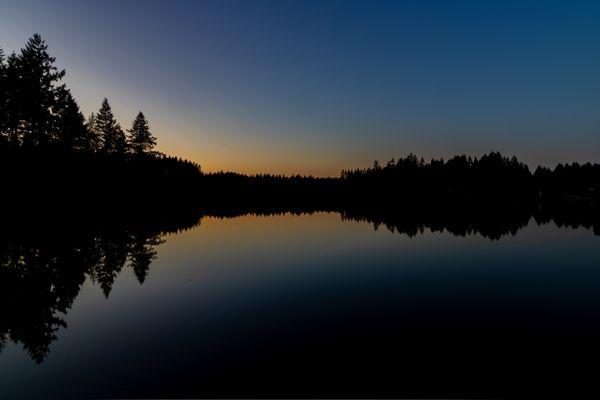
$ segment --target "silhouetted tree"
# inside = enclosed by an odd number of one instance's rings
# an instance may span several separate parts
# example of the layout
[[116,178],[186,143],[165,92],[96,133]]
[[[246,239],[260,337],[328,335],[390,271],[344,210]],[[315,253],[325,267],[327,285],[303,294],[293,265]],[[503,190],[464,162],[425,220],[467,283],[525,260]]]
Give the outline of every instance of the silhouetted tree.
[[0,46],[0,145],[4,144],[8,141],[5,135],[5,131],[7,123],[7,98],[8,94],[7,85],[7,71],[6,60],[4,51]]
[[126,139],[123,131],[115,118],[107,98],[104,98],[101,107],[96,116],[96,128],[101,136],[102,144],[102,149],[106,154],[124,153],[126,149]]
[[59,92],[57,100],[57,124],[55,133],[58,144],[66,151],[83,150],[90,150],[89,136],[87,128],[85,124],[85,119],[73,97],[68,89],[65,88]]
[[20,129],[22,125],[22,110],[21,106],[22,91],[20,87],[21,80],[19,66],[19,58],[13,51],[6,59],[3,70],[4,78],[2,101],[3,105],[3,122],[1,123],[0,132],[4,138],[4,141],[14,146],[20,145]]
[[117,154],[121,154],[121,155],[129,152],[129,143],[127,142],[127,138],[125,133],[119,124],[117,124],[115,130],[115,153]]
[[129,131],[129,142],[132,152],[137,155],[147,154],[151,152],[156,144],[156,138],[151,134],[148,122],[142,112],[140,111],[133,122],[130,130]]
[[21,117],[23,124],[23,145],[27,147],[39,146],[43,147],[51,142],[52,130],[55,125],[57,100],[57,91],[62,88],[57,83],[66,75],[64,70],[58,70],[54,64],[56,59],[48,54],[46,43],[37,32],[28,42],[18,58],[18,82]]
[[101,136],[99,130],[98,132],[96,115],[93,111],[86,121],[87,139],[85,143],[87,147],[86,150],[92,152],[97,152],[101,150],[102,144]]

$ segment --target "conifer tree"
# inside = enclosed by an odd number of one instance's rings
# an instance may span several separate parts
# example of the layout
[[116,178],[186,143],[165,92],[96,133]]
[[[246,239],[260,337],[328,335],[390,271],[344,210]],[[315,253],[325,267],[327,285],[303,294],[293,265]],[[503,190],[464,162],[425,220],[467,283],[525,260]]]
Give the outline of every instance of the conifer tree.
[[57,84],[64,76],[65,70],[58,70],[54,64],[56,59],[48,54],[46,42],[36,32],[19,54],[19,71],[20,109],[24,123],[23,144],[29,146],[45,146],[51,141],[52,129],[55,124],[55,115],[53,111],[56,107],[57,93],[62,87]]
[[121,140],[119,138],[123,132],[115,119],[107,99],[105,97],[96,116],[96,127],[101,138],[102,144],[102,149],[105,153],[110,154],[116,153],[119,146],[118,142]]
[[0,144],[7,143],[7,138],[5,135],[7,123],[7,98],[8,94],[7,85],[7,67],[4,52],[0,46]]
[[96,115],[93,111],[88,118],[86,123],[87,139],[85,142],[87,147],[84,150],[91,152],[97,152],[101,150],[101,137],[99,131],[97,127],[97,120]]
[[147,154],[151,153],[156,143],[156,138],[151,134],[148,122],[142,112],[140,111],[133,122],[130,130],[129,131],[129,142],[132,152],[137,155]]
[[9,143],[14,146],[18,146],[20,143],[21,132],[23,124],[23,111],[21,105],[22,92],[20,89],[20,61],[18,56],[13,51],[6,59],[4,70],[5,81],[4,84],[4,121],[3,132]]
[[129,149],[129,146],[125,133],[119,124],[117,123],[116,127],[115,128],[115,147],[114,152],[117,154],[123,154],[128,153]]
[[61,90],[57,99],[57,121],[55,137],[59,145],[66,151],[81,150],[88,150],[89,146],[88,141],[88,134],[85,122],[85,118],[81,112],[76,102],[68,89]]

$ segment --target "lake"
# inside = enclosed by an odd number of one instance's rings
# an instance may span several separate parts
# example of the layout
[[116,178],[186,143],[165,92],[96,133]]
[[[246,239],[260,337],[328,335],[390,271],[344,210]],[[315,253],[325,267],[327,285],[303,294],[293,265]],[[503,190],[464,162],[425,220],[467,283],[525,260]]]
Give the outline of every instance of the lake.
[[[0,334],[4,336],[0,360],[0,398],[45,397],[74,398],[173,397],[500,397],[518,394],[594,388],[600,333],[600,239],[591,228],[558,226],[553,221],[538,224],[532,217],[521,227],[493,237],[472,228],[460,235],[445,229],[416,228],[409,233],[357,219],[343,218],[337,212],[316,212],[307,214],[243,215],[227,218],[205,216],[191,228],[146,236],[90,237],[70,250],[68,241],[53,239],[49,228],[46,241],[15,240],[2,248],[2,296]],[[89,246],[98,246],[98,252],[88,251]]]

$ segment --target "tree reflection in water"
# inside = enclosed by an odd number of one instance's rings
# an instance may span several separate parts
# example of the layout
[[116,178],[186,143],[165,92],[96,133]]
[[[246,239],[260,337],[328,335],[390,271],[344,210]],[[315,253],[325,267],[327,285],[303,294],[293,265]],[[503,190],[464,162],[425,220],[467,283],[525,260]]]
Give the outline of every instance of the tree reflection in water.
[[[38,363],[43,362],[60,328],[66,328],[65,318],[86,279],[97,283],[107,298],[119,274],[126,268],[131,268],[140,284],[144,283],[148,276],[152,262],[157,258],[157,246],[164,243],[166,234],[197,227],[203,216],[230,218],[246,214],[264,215],[313,213],[320,209],[284,208],[254,209],[243,210],[198,210],[176,217],[157,217],[155,222],[149,223],[143,218],[136,223],[114,223],[90,224],[59,221],[36,221],[35,226],[7,223],[0,234],[0,342],[0,353],[9,341],[22,345],[31,358]],[[325,210],[339,212],[342,219],[369,222],[376,229],[380,226],[411,237],[426,231],[443,231],[460,236],[479,234],[491,240],[497,240],[506,235],[514,235],[532,220],[539,224],[553,222],[560,227],[564,226],[593,228],[595,235],[600,233],[597,215],[594,208],[578,207],[546,207],[543,212],[539,209],[522,209],[505,212],[454,210],[423,210],[331,209]]]

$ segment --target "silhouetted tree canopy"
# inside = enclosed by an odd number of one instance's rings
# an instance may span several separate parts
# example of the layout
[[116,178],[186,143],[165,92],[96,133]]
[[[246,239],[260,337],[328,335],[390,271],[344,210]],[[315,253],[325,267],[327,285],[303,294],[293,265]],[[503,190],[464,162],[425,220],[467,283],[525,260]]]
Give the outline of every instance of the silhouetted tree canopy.
[[107,98],[104,98],[101,106],[96,116],[96,128],[100,134],[102,145],[102,151],[108,154],[120,153],[124,153],[124,142],[125,140],[124,133],[115,118]]
[[[4,51],[1,47],[0,49],[0,133],[4,133],[7,127],[6,125],[8,121],[7,122],[8,94],[9,92],[7,78],[7,70],[6,59]],[[6,138],[2,135],[0,138],[1,141],[6,141]]]
[[89,137],[87,128],[84,117],[73,97],[68,89],[64,88],[58,92],[56,107],[58,115],[57,120],[56,141],[62,146],[65,151],[90,151]]
[[58,99],[64,86],[58,84],[66,74],[64,70],[59,71],[55,65],[55,58],[49,55],[47,44],[39,34],[35,34],[29,40],[17,59],[18,79],[18,92],[16,96],[19,107],[19,128],[23,146],[28,147],[38,146],[43,147],[49,145],[58,127]]
[[150,132],[149,125],[143,113],[140,111],[133,122],[130,130],[129,131],[129,141],[131,149],[134,154],[140,155],[145,153],[148,154],[152,152],[156,144],[156,139]]
[[125,155],[131,151],[137,156],[146,155],[155,155],[156,138],[150,134],[148,121],[140,111],[133,123],[129,138],[125,133],[115,118],[107,99],[103,100],[100,110],[86,121],[69,89],[61,82],[66,73],[55,66],[56,59],[50,55],[46,42],[37,32],[29,40],[25,47],[18,53],[13,53],[7,57],[0,48],[0,145],[45,152],[52,148],[59,148],[64,152],[103,153],[111,155]]
[[494,152],[478,157],[460,155],[447,159],[426,161],[412,153],[405,157],[395,158],[384,164],[375,161],[370,168],[342,171],[340,178],[316,178],[309,176],[286,176],[265,174],[249,176],[233,173],[202,174],[197,164],[174,157],[167,157],[155,151],[156,139],[150,131],[148,120],[142,112],[138,113],[126,135],[115,116],[107,99],[103,99],[100,109],[85,120],[71,92],[62,82],[66,72],[57,68],[46,43],[39,34],[35,34],[19,52],[7,55],[0,51],[0,176],[8,190],[15,194],[15,202],[46,197],[50,193],[90,204],[103,196],[114,197],[124,193],[152,194],[154,200],[197,202],[213,205],[283,205],[305,206],[310,205],[345,206],[358,204],[375,206],[414,203],[443,204],[487,204],[502,207],[511,207],[543,201],[576,201],[597,203],[600,195],[600,166],[596,164],[560,164],[552,170],[540,166],[533,175],[528,166],[517,159]]
[[87,139],[85,142],[85,150],[88,152],[99,152],[102,146],[102,142],[100,133],[97,127],[97,120],[96,115],[93,111],[88,118],[86,125]]

